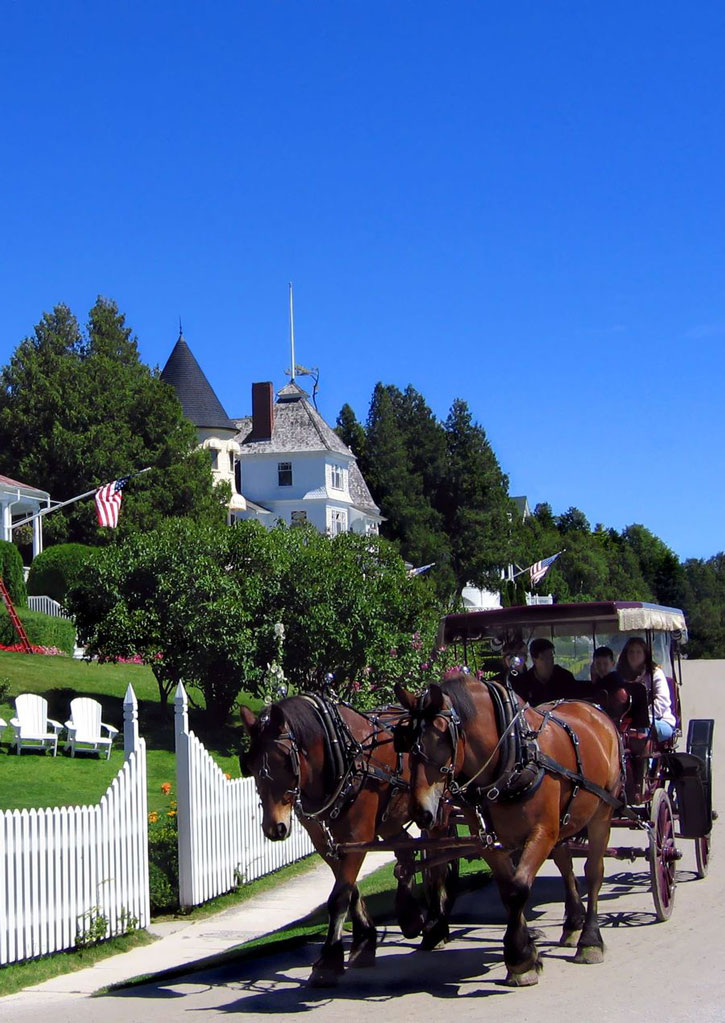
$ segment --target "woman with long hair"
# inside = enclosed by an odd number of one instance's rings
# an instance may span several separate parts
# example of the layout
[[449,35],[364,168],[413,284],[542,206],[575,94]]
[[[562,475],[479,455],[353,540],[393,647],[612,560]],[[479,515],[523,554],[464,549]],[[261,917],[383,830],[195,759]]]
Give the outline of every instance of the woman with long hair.
[[665,741],[671,738],[677,725],[673,711],[669,685],[662,668],[654,662],[649,647],[641,637],[632,637],[625,643],[617,663],[617,669],[625,681],[643,683],[646,687],[650,702],[650,720],[654,712],[653,722],[658,741]]

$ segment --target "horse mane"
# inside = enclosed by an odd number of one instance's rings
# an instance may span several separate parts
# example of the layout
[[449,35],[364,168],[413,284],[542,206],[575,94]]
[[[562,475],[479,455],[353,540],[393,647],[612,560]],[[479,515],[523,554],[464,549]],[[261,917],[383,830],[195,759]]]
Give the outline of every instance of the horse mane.
[[472,676],[461,672],[441,682],[441,689],[449,698],[461,721],[464,726],[475,716],[476,710],[468,683],[472,680]]
[[307,749],[314,741],[324,735],[323,728],[318,715],[309,701],[300,696],[291,696],[280,701],[279,706],[297,742],[303,749]]

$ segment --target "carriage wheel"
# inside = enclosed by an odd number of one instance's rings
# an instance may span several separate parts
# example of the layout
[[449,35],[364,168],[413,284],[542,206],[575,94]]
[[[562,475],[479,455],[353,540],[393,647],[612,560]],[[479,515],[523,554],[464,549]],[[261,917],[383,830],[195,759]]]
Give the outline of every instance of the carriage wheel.
[[695,839],[696,869],[696,877],[700,879],[707,875],[709,868],[709,864],[711,844],[711,836],[709,835]]
[[650,848],[650,870],[653,898],[657,920],[661,922],[670,918],[673,909],[676,878],[676,863],[678,856],[675,844],[674,816],[670,799],[664,789],[657,789],[652,800],[650,811],[650,820],[653,826],[653,841]]

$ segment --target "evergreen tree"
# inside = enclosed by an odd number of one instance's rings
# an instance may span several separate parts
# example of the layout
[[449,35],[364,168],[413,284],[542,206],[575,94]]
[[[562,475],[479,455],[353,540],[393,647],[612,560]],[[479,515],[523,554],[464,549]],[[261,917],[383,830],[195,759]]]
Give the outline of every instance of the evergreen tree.
[[448,587],[448,548],[441,518],[424,495],[421,476],[413,471],[389,388],[379,383],[375,388],[368,417],[366,434],[368,450],[367,483],[386,520],[382,527],[382,535],[399,542],[402,555],[415,566],[435,561],[438,570],[436,574],[439,586]]
[[335,431],[341,439],[353,453],[364,476],[366,467],[367,441],[364,427],[357,419],[353,410],[346,402],[341,409],[336,421]]
[[441,493],[439,506],[451,544],[453,568],[458,586],[462,588],[469,582],[482,586],[498,586],[501,568],[510,562],[512,551],[512,513],[507,491],[508,481],[500,467],[483,428],[474,422],[467,404],[457,398],[446,421],[447,461],[445,483]]
[[196,448],[196,429],[185,418],[174,391],[139,360],[137,342],[114,303],[100,297],[91,311],[85,337],[67,306],[61,305],[43,317],[32,336],[21,343],[0,377],[0,471],[50,492],[54,500],[64,500],[147,465],[157,470],[134,479],[124,491],[123,511],[116,532],[98,528],[91,498],[45,518],[44,529],[47,544],[69,541],[95,544],[114,540],[136,530],[154,528],[164,517],[192,515],[199,521],[224,521],[225,493],[214,491],[208,458]]

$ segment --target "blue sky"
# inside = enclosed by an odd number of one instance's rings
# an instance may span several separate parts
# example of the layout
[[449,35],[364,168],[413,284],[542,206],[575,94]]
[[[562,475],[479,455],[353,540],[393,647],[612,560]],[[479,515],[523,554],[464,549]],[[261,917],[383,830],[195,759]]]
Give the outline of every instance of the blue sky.
[[230,415],[249,412],[251,382],[270,378],[281,387],[288,364],[287,281],[295,282],[297,362],[321,368],[320,409],[331,423],[346,400],[364,421],[375,381],[415,386],[442,419],[456,396],[467,400],[510,478],[511,491],[562,511],[572,504],[610,527],[643,521],[682,557],[707,557],[723,549],[723,344],[725,340],[724,7],[714,3],[516,3],[349,0],[175,3],[0,2],[0,74],[3,102],[0,270],[0,364],[48,308],[64,300],[82,320],[99,293],[115,298],[136,333],[143,360],[163,365],[176,339],[180,313],[186,338]]

